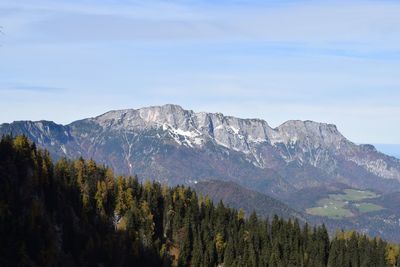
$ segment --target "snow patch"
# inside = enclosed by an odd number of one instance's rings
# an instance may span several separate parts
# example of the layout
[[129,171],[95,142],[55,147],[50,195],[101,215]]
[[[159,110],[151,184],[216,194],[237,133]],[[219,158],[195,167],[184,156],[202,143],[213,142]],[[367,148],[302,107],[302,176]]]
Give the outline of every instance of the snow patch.
[[233,127],[235,126],[230,126],[230,128],[237,136],[239,133],[240,129],[238,128]]
[[197,136],[198,134],[194,132],[186,131],[179,129],[172,129],[175,133],[179,135],[193,138]]
[[266,139],[257,137],[250,136],[249,135],[247,139],[249,142],[256,143],[262,143],[267,141]]
[[189,147],[191,147],[198,146],[203,144],[204,140],[201,136],[201,132],[199,132],[196,128],[195,131],[187,131],[177,128],[175,128],[168,124],[164,123],[162,127],[164,131],[168,131],[171,137],[180,145],[185,145]]
[[67,151],[64,145],[60,145],[62,146],[60,147],[64,154],[67,155]]

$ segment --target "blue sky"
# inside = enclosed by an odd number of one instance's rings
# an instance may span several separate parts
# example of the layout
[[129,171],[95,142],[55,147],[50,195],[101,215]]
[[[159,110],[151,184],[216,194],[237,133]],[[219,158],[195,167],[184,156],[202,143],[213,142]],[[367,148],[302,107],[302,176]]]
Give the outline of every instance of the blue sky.
[[112,109],[132,108],[169,103],[181,104],[184,108],[200,111],[221,112],[228,115],[263,118],[275,127],[289,119],[307,119],[336,124],[341,132],[356,143],[400,144],[400,1],[165,1],[124,1],[98,0],[89,1],[63,0],[1,0],[0,5],[0,23],[2,31],[0,35],[0,122],[28,119],[35,120],[46,119],[65,124],[80,118],[95,116]]

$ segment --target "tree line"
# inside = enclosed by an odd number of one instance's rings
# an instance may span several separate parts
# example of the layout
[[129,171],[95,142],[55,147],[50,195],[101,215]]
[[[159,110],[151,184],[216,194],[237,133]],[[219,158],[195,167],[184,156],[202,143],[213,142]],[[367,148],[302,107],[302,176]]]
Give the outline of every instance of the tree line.
[[114,176],[112,170],[91,160],[68,160],[63,158],[54,163],[47,151],[39,149],[24,136],[4,136],[0,142],[0,266],[277,266],[352,266],[400,266],[399,245],[390,244],[379,238],[370,238],[360,233],[339,231],[331,240],[324,225],[318,226],[302,225],[295,219],[285,220],[276,216],[270,219],[259,218],[254,212],[247,217],[242,210],[235,210],[227,207],[221,202],[214,204],[208,197],[198,196],[192,189],[182,186],[170,187],[154,182],[140,183],[137,177]]

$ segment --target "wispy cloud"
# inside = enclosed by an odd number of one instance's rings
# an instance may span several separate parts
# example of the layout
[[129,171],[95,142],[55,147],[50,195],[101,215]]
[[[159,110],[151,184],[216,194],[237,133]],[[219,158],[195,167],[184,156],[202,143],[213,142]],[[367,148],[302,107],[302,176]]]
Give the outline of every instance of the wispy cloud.
[[47,86],[30,85],[18,84],[1,84],[0,82],[0,92],[24,91],[29,92],[50,92],[55,93],[67,90],[66,88]]
[[346,49],[361,51],[400,51],[400,3],[391,1],[295,1],[285,5],[235,4],[213,5],[206,2],[195,1],[191,3],[187,2],[141,1],[128,1],[123,4],[110,4],[104,1],[87,1],[83,4],[75,2],[40,1],[34,4],[25,1],[13,2],[6,2],[1,6],[20,10],[20,14],[14,12],[12,20],[26,20],[27,13],[31,13],[31,20],[23,31],[32,41],[53,42],[87,42],[123,40],[150,41],[158,40],[167,41],[181,40],[209,42],[250,41],[261,41],[273,43],[289,43],[312,48],[318,47],[330,50]]

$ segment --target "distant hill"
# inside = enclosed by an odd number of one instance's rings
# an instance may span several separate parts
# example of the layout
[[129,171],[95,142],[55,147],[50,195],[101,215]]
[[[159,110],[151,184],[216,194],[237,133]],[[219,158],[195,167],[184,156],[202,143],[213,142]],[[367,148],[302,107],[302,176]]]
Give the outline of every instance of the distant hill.
[[233,182],[221,181],[214,180],[212,181],[206,181],[200,182],[192,186],[193,189],[204,196],[208,196],[215,202],[223,201],[224,203],[233,208],[244,210],[246,215],[249,216],[254,210],[259,216],[272,218],[275,214],[286,219],[291,218],[297,218],[304,222],[305,219],[303,214],[292,209],[282,202],[266,195],[243,187]]

